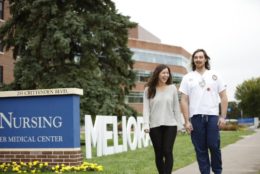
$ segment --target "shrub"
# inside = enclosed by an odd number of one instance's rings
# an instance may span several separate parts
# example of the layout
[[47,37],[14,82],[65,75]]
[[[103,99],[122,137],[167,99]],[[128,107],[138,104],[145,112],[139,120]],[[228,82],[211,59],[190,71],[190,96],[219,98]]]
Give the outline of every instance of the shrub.
[[226,125],[220,130],[229,131],[235,131],[239,130],[239,127],[237,123],[230,122],[226,123]]

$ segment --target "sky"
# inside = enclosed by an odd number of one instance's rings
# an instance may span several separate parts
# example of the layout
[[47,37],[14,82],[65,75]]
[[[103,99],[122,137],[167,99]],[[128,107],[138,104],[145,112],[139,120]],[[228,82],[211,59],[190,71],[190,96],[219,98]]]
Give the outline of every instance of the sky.
[[234,101],[236,87],[245,81],[253,78],[260,77],[260,0],[112,0],[115,4],[118,12],[125,16],[129,16],[131,21],[136,22],[144,28],[159,38],[163,44],[167,44],[176,46],[180,46],[192,54],[198,48],[204,48],[212,60],[210,62],[212,70],[216,71],[220,74],[227,84],[227,94],[230,101]]

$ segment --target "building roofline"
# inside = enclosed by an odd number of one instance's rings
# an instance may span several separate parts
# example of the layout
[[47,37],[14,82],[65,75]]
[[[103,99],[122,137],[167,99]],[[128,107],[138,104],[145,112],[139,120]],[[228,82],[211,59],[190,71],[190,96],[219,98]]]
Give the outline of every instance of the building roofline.
[[148,50],[158,51],[170,53],[179,54],[184,56],[189,59],[191,58],[191,54],[183,48],[179,46],[177,46],[166,44],[141,40],[133,38],[128,38],[128,44],[130,48],[136,48]]

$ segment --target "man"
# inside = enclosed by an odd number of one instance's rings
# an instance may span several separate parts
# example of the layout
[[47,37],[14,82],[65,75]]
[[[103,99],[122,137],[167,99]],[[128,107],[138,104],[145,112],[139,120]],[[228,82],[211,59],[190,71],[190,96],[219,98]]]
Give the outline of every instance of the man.
[[[220,136],[219,129],[225,125],[225,117],[226,117],[228,101],[226,93],[226,85],[222,81],[220,77],[214,72],[210,70],[210,64],[209,62],[210,58],[207,54],[204,49],[197,49],[192,55],[192,71],[183,77],[179,90],[182,93],[181,98],[181,107],[185,121],[185,128],[187,132],[191,134],[191,139],[196,151],[196,155],[200,170],[201,174],[210,174],[210,166],[215,174],[222,174],[222,162],[220,146]],[[221,105],[221,111],[219,116],[219,98]]]

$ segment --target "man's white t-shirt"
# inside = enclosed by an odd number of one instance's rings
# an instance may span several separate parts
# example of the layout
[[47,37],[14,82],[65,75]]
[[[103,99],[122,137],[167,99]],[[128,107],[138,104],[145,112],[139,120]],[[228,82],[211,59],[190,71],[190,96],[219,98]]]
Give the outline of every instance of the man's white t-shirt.
[[220,77],[214,72],[210,70],[206,70],[202,75],[196,71],[189,72],[189,73],[184,76],[182,81],[180,85],[179,91],[183,93],[188,96],[189,100],[189,116],[192,117],[192,116],[197,114],[214,115],[219,115],[219,93],[226,89],[226,85],[225,85]]

